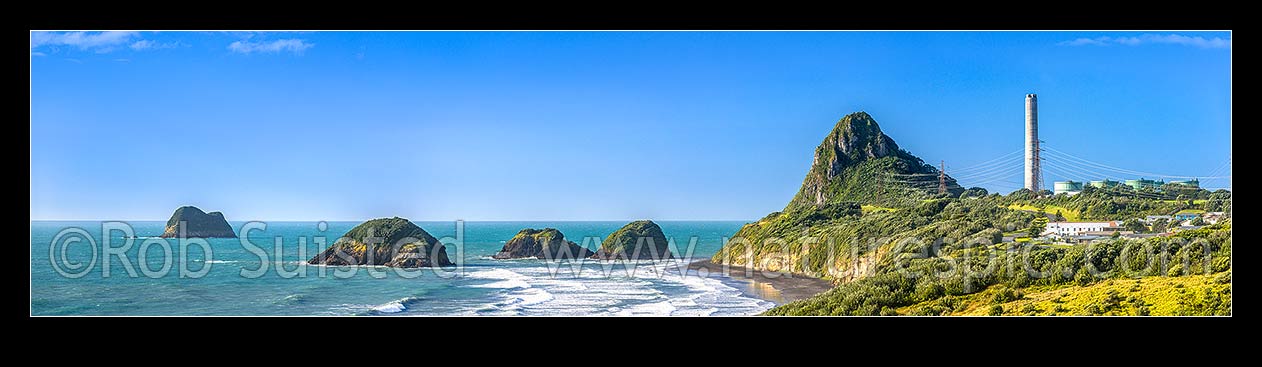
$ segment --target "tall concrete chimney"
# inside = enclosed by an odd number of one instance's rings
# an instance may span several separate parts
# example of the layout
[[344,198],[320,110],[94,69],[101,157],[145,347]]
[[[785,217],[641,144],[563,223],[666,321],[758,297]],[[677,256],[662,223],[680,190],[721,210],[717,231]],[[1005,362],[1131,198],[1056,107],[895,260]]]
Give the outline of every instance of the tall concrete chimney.
[[1024,175],[1024,187],[1037,193],[1041,188],[1040,152],[1038,134],[1038,119],[1037,94],[1027,94],[1025,98],[1025,152]]

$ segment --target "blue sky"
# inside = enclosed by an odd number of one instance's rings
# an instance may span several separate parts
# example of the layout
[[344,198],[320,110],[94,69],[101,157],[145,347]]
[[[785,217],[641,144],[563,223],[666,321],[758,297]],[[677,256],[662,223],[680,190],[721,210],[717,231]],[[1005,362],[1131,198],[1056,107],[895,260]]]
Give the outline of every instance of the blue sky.
[[[33,32],[31,36],[31,219],[166,219],[177,206],[188,204],[224,212],[230,220],[353,220],[396,215],[418,220],[494,220],[755,219],[783,207],[799,187],[818,144],[839,118],[852,111],[868,111],[900,146],[934,164],[943,159],[963,184],[1008,192],[1020,186],[1020,173],[1003,157],[1022,148],[1024,93],[1039,93],[1041,133],[1057,171],[1045,174],[1047,182],[1096,173],[1124,179],[1128,171],[1175,176],[1229,176],[1231,133],[1231,33],[1224,32],[268,32]],[[1205,179],[1204,186],[1228,187],[1228,179]]]

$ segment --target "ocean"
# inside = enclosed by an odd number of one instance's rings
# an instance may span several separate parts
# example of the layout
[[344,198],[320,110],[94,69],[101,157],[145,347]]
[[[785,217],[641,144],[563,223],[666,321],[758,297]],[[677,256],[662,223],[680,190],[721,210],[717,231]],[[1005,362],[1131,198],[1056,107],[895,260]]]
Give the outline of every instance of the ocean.
[[[246,222],[230,222],[242,239],[207,239],[203,245],[159,238],[165,222],[152,221],[119,223],[52,221],[31,222],[31,314],[38,315],[486,315],[569,316],[627,315],[691,316],[754,315],[774,306],[775,302],[757,298],[746,280],[679,272],[689,261],[711,257],[721,246],[724,237],[733,235],[744,222],[657,222],[675,244],[677,260],[614,262],[586,260],[573,263],[533,259],[497,260],[490,258],[522,228],[557,228],[570,240],[595,250],[601,239],[627,222],[415,222],[430,234],[464,246],[448,245],[448,254],[458,266],[447,270],[309,266],[305,262],[359,222],[271,222],[242,236]],[[116,230],[101,234],[111,227],[127,227],[132,231]]]

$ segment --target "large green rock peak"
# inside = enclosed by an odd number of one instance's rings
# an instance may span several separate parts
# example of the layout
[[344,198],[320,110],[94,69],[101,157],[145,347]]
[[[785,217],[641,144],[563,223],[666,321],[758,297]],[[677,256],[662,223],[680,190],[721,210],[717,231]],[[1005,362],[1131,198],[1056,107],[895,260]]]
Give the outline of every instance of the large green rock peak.
[[592,258],[597,259],[662,259],[673,258],[669,250],[668,241],[660,227],[650,220],[639,220],[627,224],[606,238]]
[[237,238],[232,228],[220,212],[213,212],[207,213],[194,206],[182,206],[176,210],[167,222],[163,234],[159,237],[166,238]]
[[[746,224],[711,258],[715,263],[748,266],[756,269],[802,273],[839,279],[852,279],[863,276],[884,258],[885,249],[859,251],[855,244],[886,243],[880,238],[908,233],[936,220],[951,198],[964,191],[950,176],[944,177],[948,191],[947,195],[938,195],[938,170],[898,146],[893,139],[883,133],[875,120],[864,111],[842,117],[815,150],[814,159],[799,191],[781,212],[774,212],[753,223]],[[946,232],[963,237],[993,237],[993,231],[978,233],[986,227],[962,221],[931,231]],[[998,207],[983,205],[958,209],[978,213],[1001,211]],[[821,246],[803,242],[804,237],[819,238]],[[1005,222],[1019,222],[1022,218],[1006,218]]]
[[424,230],[407,219],[394,217],[369,220],[351,229],[327,249],[308,261],[312,264],[339,265],[380,265],[405,268],[443,266],[453,265],[448,258],[445,248],[438,240]]
[[[893,139],[883,133],[875,120],[865,112],[855,112],[840,119],[815,151],[812,164],[799,191],[786,207],[785,211],[840,202],[884,203],[910,199],[922,199],[936,194],[938,185],[937,169],[908,152],[900,149]],[[964,190],[948,175],[945,179],[949,194],[957,195]]]
[[571,241],[566,240],[563,234],[558,230],[552,228],[538,229],[527,228],[520,231],[511,239],[507,241],[499,253],[493,256],[495,259],[536,258],[549,260],[556,259],[577,259],[586,258],[592,255],[591,251]]

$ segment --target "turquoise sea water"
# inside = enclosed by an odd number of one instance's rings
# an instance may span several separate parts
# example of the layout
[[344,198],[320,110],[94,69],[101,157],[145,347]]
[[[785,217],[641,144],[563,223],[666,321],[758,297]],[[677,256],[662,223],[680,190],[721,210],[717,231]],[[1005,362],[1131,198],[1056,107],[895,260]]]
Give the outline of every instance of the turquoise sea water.
[[[31,224],[31,311],[33,315],[750,315],[771,307],[774,303],[747,296],[738,280],[679,273],[679,267],[692,259],[631,262],[551,262],[533,259],[499,260],[490,259],[519,229],[553,227],[562,231],[568,239],[594,249],[601,239],[626,222],[464,222],[463,236],[457,237],[457,222],[416,222],[437,238],[460,242],[464,246],[448,246],[449,256],[461,266],[444,271],[407,270],[379,267],[333,267],[306,265],[305,261],[358,223],[354,222],[267,222],[265,230],[250,231],[246,239],[207,239],[209,251],[195,244],[183,250],[179,240],[153,238],[162,233],[164,222],[128,222],[134,233],[129,247],[127,233],[115,230],[103,238],[103,222],[36,221]],[[721,247],[723,237],[733,235],[743,222],[658,222],[668,237],[675,241],[678,257],[686,257],[690,240],[696,239],[691,258],[707,258]],[[240,236],[246,222],[231,222]]]

